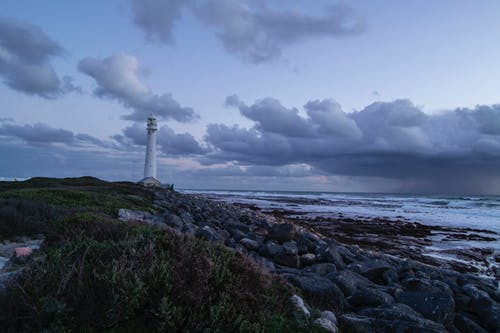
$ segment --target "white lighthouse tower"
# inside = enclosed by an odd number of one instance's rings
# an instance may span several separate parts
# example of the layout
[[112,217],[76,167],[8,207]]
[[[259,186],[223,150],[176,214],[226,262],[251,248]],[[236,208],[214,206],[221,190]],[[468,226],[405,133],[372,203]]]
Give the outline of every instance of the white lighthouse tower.
[[139,182],[146,186],[160,186],[161,184],[156,178],[156,172],[157,168],[156,163],[156,143],[157,121],[152,114],[147,121],[147,141],[145,161],[144,172],[144,178]]

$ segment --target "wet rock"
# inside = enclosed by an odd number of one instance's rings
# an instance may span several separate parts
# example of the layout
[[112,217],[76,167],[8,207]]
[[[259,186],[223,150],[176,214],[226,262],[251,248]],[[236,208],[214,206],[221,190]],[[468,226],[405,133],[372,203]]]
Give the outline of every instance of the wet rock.
[[474,321],[463,313],[457,313],[455,316],[454,326],[461,332],[468,333],[487,333],[487,331]]
[[305,305],[304,301],[303,300],[300,296],[296,295],[293,295],[291,298],[292,303],[296,308],[298,310],[305,316],[308,317],[310,316],[310,312]]
[[197,227],[193,224],[189,223],[185,223],[182,229],[180,230],[184,233],[188,235],[195,235],[196,233]]
[[334,323],[327,319],[323,318],[316,318],[313,323],[318,326],[323,330],[327,332],[337,333],[338,332],[338,328],[337,327]]
[[276,269],[274,262],[271,261],[265,258],[260,256],[257,254],[252,252],[252,253],[249,254],[252,259],[261,267],[265,269],[270,272],[274,272]]
[[274,260],[277,264],[295,268],[299,268],[300,266],[300,257],[297,255],[288,254],[284,253],[280,253],[274,257]]
[[395,268],[387,262],[380,259],[374,259],[370,260],[367,260],[360,262],[353,263],[348,266],[349,269],[367,278],[372,281],[377,283],[386,284],[384,277],[384,275],[387,271],[391,271],[397,275]]
[[343,310],[344,300],[344,296],[341,290],[333,283],[329,280],[320,276],[311,274],[305,275],[284,274],[283,277],[291,283],[302,290],[307,295],[313,299],[330,304],[334,309],[341,311]]
[[230,219],[225,220],[222,222],[226,229],[230,232],[231,232],[236,229],[244,233],[248,233],[250,231],[250,227],[248,225],[241,222],[233,218],[228,218]]
[[327,310],[323,311],[322,310],[320,317],[328,320],[337,325],[338,323],[336,315],[333,312],[329,311],[325,311]]
[[296,239],[297,245],[299,249],[299,253],[302,254],[308,252],[314,253],[319,247],[324,246],[327,244],[317,236],[309,232],[300,232],[296,237]]
[[339,246],[330,244],[329,246],[320,250],[320,256],[326,261],[333,263],[339,269],[346,267],[346,265],[339,251]]
[[9,260],[8,258],[2,257],[0,255],[0,271],[2,270]]
[[218,234],[212,227],[208,226],[203,226],[205,227],[201,227],[196,230],[196,236],[204,239],[214,243],[217,242],[224,242],[224,241],[223,237]]
[[259,252],[260,255],[270,258],[275,258],[279,255],[283,253],[283,247],[273,241],[267,241],[261,248]]
[[249,250],[257,250],[260,248],[260,244],[256,241],[248,238],[244,238],[239,241],[239,242]]
[[133,221],[144,222],[144,221],[152,219],[152,214],[148,212],[136,210],[124,209],[119,209],[118,212],[118,219],[123,222],[128,222]]
[[464,292],[471,298],[470,307],[472,312],[478,315],[481,319],[481,324],[489,330],[498,330],[500,327],[500,307],[499,303],[495,301],[484,291],[480,290],[476,287],[470,284],[468,284],[463,287]]
[[359,315],[371,318],[371,327],[367,332],[411,332],[418,333],[422,332],[435,333],[447,333],[447,331],[443,325],[424,318],[418,313],[408,306],[404,304],[393,304],[391,305],[360,310]]
[[237,241],[238,241],[244,238],[247,238],[247,234],[246,234],[241,231],[237,229],[233,229],[231,233],[232,233],[232,237]]
[[7,285],[8,282],[14,278],[23,271],[21,270],[23,269],[17,269],[19,270],[4,273],[0,274],[0,293],[4,290]]
[[296,243],[293,241],[287,241],[289,242],[284,242],[282,245],[284,253],[286,254],[293,255],[297,255],[298,253],[298,249]]
[[273,224],[269,232],[268,237],[269,238],[275,240],[279,242],[284,242],[289,241],[293,239],[295,233],[295,229],[293,225],[291,224],[284,223],[280,224]]
[[179,230],[182,230],[184,223],[182,219],[178,216],[174,214],[168,214],[165,218],[165,223],[169,226]]
[[372,319],[368,317],[351,314],[345,314],[340,317],[339,324],[340,329],[342,333],[361,333],[374,332],[372,325]]
[[455,308],[455,304],[452,293],[448,286],[442,282],[413,278],[404,281],[404,290],[396,295],[396,301],[407,305],[427,318],[446,325],[452,324],[454,320]]
[[301,264],[304,266],[308,266],[314,264],[316,260],[316,255],[311,253],[305,253],[307,254],[302,254],[300,257]]
[[374,288],[361,287],[354,292],[352,296],[348,297],[347,300],[352,306],[357,307],[372,307],[381,305],[385,305],[394,303],[394,298],[387,293],[381,290]]
[[371,281],[360,275],[347,269],[345,270],[328,274],[326,277],[335,283],[343,292],[346,296],[350,296],[354,294],[358,288],[372,286],[376,286]]
[[195,222],[193,216],[188,212],[182,212],[184,213],[180,214],[180,217],[184,223],[189,223],[193,224]]
[[334,273],[337,272],[336,266],[334,264],[330,263],[316,263],[304,269],[305,272],[309,272],[314,273],[321,276],[324,276],[330,273]]

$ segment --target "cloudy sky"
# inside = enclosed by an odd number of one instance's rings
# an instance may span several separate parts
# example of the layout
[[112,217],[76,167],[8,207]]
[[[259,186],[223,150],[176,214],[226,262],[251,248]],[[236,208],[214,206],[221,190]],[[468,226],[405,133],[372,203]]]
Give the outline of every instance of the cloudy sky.
[[158,178],[179,188],[460,193],[500,193],[500,2],[493,0],[474,1],[318,0],[177,0],[41,1],[3,0],[0,15],[0,179],[39,176],[75,176],[90,175],[110,180],[138,180],[142,177],[146,134],[145,121],[150,113],[159,119],[158,144]]

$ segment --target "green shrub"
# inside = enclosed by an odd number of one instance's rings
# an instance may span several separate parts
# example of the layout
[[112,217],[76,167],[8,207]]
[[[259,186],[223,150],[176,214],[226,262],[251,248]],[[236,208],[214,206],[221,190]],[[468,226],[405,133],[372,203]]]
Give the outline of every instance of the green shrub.
[[112,220],[97,220],[98,217],[86,214],[60,222],[53,229],[59,233],[59,238],[53,234],[46,249],[46,261],[32,263],[7,290],[5,296],[0,302],[0,321],[5,329],[16,331],[59,330],[100,332],[108,330],[116,332],[126,331],[132,327],[137,331],[241,332],[298,331],[291,323],[291,309],[289,300],[292,290],[282,282],[263,273],[249,261],[221,246],[217,246],[198,239],[156,231],[146,227],[125,225]]

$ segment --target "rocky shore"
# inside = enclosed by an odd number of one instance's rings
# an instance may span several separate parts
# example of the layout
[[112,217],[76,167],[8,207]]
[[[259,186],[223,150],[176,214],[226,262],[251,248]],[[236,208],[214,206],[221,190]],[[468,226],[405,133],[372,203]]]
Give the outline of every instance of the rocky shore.
[[[500,293],[498,281],[478,277],[468,273],[468,269],[463,267],[439,266],[439,260],[424,259],[419,253],[417,244],[405,243],[405,233],[427,235],[431,232],[427,227],[415,224],[399,226],[400,230],[386,229],[386,239],[377,244],[377,239],[365,237],[358,230],[373,228],[388,228],[384,221],[369,224],[362,221],[345,221],[339,224],[324,220],[308,221],[293,219],[277,212],[264,214],[254,207],[245,207],[212,201],[203,196],[181,194],[171,191],[156,191],[154,197],[154,206],[158,214],[122,209],[118,212],[121,221],[138,221],[158,227],[196,236],[215,243],[222,243],[238,252],[245,254],[271,273],[277,274],[301,290],[308,305],[299,306],[305,315],[315,312],[318,317],[317,321],[330,331],[353,332],[500,332]],[[319,315],[318,309],[329,311]]]

